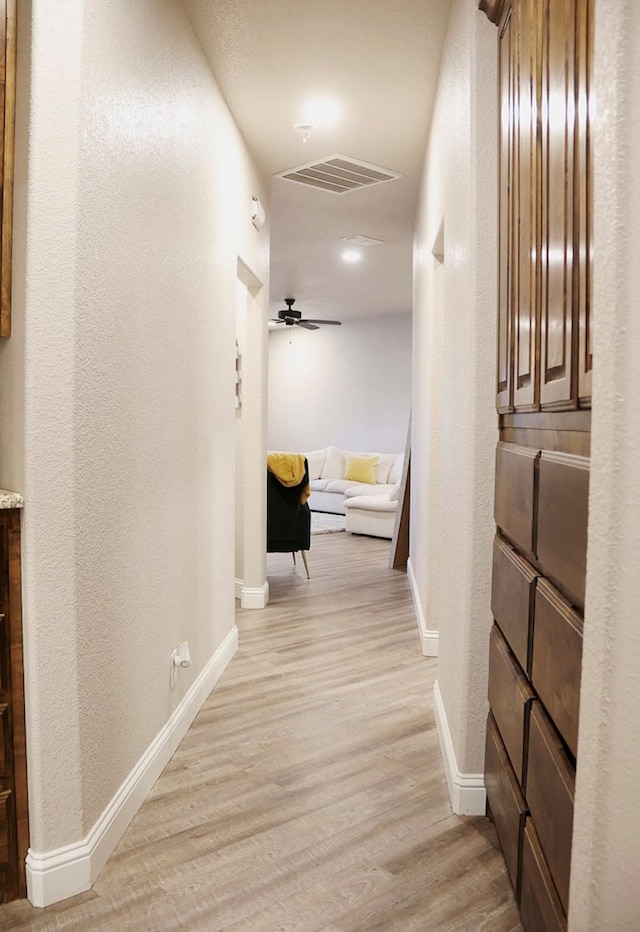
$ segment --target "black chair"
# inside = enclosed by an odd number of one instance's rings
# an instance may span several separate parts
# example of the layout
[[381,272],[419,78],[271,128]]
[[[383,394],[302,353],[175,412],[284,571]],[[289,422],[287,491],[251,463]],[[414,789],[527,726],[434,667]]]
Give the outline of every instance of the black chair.
[[310,578],[306,554],[310,547],[310,512],[308,503],[300,501],[308,487],[308,464],[305,457],[305,470],[303,479],[298,485],[291,487],[284,486],[271,471],[267,470],[267,552],[292,553],[294,564],[296,563],[296,552],[301,551],[307,578]]

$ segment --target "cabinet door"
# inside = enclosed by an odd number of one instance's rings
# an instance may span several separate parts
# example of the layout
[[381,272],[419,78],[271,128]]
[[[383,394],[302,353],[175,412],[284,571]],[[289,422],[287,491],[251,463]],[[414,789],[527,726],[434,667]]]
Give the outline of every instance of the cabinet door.
[[512,187],[513,169],[512,158],[514,125],[513,90],[513,62],[511,13],[508,17],[500,37],[499,52],[500,88],[499,193],[499,288],[497,342],[497,389],[496,406],[499,413],[507,412],[512,409],[512,378],[513,356],[512,333],[512,310],[513,306],[512,291],[511,259],[513,239],[513,192]]
[[578,3],[577,36],[578,51],[576,149],[575,191],[576,213],[576,251],[577,255],[576,274],[579,338],[578,373],[578,393],[580,405],[585,407],[591,404],[593,357],[592,339],[593,333],[593,309],[591,296],[591,194],[590,133],[589,101],[590,97],[590,71],[592,58],[593,30],[593,3],[589,0]]
[[515,238],[515,253],[513,257],[514,331],[514,406],[517,411],[536,410],[538,403],[538,386],[536,376],[538,349],[538,318],[537,305],[538,245],[537,148],[538,80],[538,29],[532,0],[521,0],[514,9],[517,22],[515,77],[515,167],[514,184],[516,217],[514,222]]
[[542,199],[541,362],[540,401],[544,409],[575,407],[577,401],[576,373],[574,343],[577,333],[573,325],[574,290],[574,147],[576,113],[575,48],[576,0],[547,0],[542,35],[542,85],[541,116],[542,142],[541,181]]
[[16,0],[0,0],[0,202],[0,337],[8,337],[11,333],[11,294],[12,248],[13,182],[14,176],[14,148],[16,53]]

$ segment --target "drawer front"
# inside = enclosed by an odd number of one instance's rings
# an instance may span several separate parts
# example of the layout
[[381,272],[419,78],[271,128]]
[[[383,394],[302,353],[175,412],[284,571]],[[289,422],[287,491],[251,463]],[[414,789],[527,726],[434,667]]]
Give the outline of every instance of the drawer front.
[[523,924],[526,932],[566,932],[567,920],[553,883],[537,836],[531,819],[527,818],[524,830],[522,853],[520,911]]
[[535,584],[538,574],[534,568],[518,555],[510,545],[500,537],[496,535],[493,551],[492,595],[491,602],[493,616],[523,669],[528,672],[530,668],[530,634]]
[[514,891],[518,894],[520,850],[527,806],[510,763],[493,717],[489,715],[487,726],[485,761],[485,786],[489,805]]
[[523,764],[524,738],[529,706],[534,696],[531,686],[509,650],[507,643],[495,624],[490,638],[489,679],[489,701],[493,715],[518,781],[522,784],[523,778]]
[[535,609],[533,629],[532,666],[531,674],[533,685],[555,725],[575,758],[577,754],[578,726],[583,638],[583,623],[581,618],[547,580],[539,580],[535,597]]
[[568,911],[570,868],[575,782],[575,772],[549,719],[537,700],[532,706],[530,718],[528,758],[525,793],[527,801],[546,860],[564,910]]
[[6,703],[0,703],[0,778],[8,779],[12,778],[12,747],[9,708]]
[[589,475],[589,459],[567,454],[544,451],[540,458],[539,475],[537,541],[537,557],[545,573],[553,580],[572,603],[582,609],[584,605],[586,563]]
[[12,795],[10,790],[0,788],[0,864],[6,865],[10,859],[12,811]]
[[538,451],[516,445],[499,442],[497,446],[496,459],[495,516],[496,523],[506,537],[527,555],[532,555],[533,551],[535,468]]

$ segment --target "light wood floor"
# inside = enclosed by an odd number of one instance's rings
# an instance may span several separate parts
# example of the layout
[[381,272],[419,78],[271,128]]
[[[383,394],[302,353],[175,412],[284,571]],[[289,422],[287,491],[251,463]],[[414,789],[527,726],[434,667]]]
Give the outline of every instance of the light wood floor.
[[240,649],[107,864],[93,890],[42,911],[21,902],[0,907],[1,930],[205,930],[209,932],[431,932],[510,932],[521,928],[493,826],[484,818],[462,818],[451,814],[432,711],[432,691],[437,661],[422,658],[406,575],[386,569],[389,542],[339,533],[314,537],[309,557],[312,579],[308,582],[286,554],[269,556],[271,602],[265,611],[239,611]]

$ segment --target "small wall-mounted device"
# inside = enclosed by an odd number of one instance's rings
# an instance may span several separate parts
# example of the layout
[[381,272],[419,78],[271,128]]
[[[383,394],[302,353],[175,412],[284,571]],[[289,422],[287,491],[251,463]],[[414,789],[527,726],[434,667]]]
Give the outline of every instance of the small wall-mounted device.
[[252,224],[256,230],[260,231],[264,225],[265,219],[265,210],[260,200],[256,195],[252,195],[251,214]]
[[173,688],[175,684],[176,673],[177,669],[189,667],[191,663],[189,647],[187,640],[179,643],[177,648],[172,651],[170,657],[170,684]]

